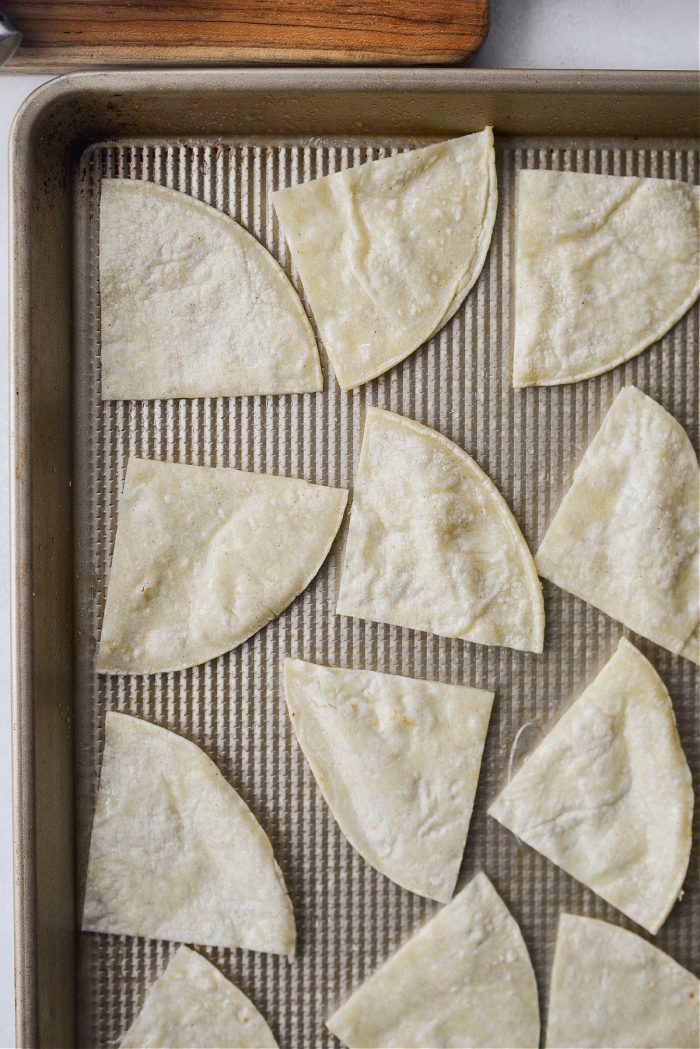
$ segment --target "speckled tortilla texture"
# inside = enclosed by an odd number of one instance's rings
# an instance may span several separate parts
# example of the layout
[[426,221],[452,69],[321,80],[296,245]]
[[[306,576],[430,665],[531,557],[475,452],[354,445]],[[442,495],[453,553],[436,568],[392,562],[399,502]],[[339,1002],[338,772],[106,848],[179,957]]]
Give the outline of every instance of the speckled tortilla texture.
[[340,614],[387,623],[479,643],[542,652],[544,625],[542,594],[532,556],[507,505],[491,480],[465,451],[434,430],[404,417],[375,408],[368,408],[337,609]]
[[187,195],[143,180],[104,179],[101,184],[99,261],[100,275],[102,399],[137,399],[291,393],[322,390],[323,378],[313,332],[297,294],[280,266],[255,238],[227,215]]
[[680,182],[660,179],[540,170],[518,171],[516,184],[515,307],[513,382],[516,387],[574,382],[602,373],[636,355],[663,336],[695,302],[700,292],[700,188]]
[[182,945],[177,951],[164,973],[150,987],[142,1009],[120,1043],[120,1049],[238,1049],[277,1049],[277,1044],[266,1022],[247,997],[202,956]]
[[670,697],[654,668],[635,647],[622,638],[613,657],[528,758],[488,811],[520,838],[652,933],[657,933],[680,894],[690,857],[694,800],[690,772],[680,743]]
[[285,696],[295,733],[324,797],[346,838],[371,865],[406,889],[443,902],[451,899],[459,872],[473,805],[493,698],[491,692],[375,672],[326,667],[298,660],[285,660]]
[[350,1049],[535,1049],[539,1044],[539,1008],[534,972],[520,930],[486,875],[479,872],[468,885],[353,994],[328,1021],[327,1027]]
[[342,520],[348,493],[296,479],[217,468],[193,466],[130,458],[119,508],[119,519],[97,662],[98,672],[145,674],[194,666],[234,648],[282,612],[311,581],[324,562]]
[[379,160],[273,193],[272,199],[338,381],[343,389],[354,388],[387,371],[426,341],[454,315],[481,272],[491,240],[497,205],[497,187],[492,130],[486,130]]
[[598,608],[637,633],[676,654],[700,663],[700,584],[699,545],[700,477],[696,455],[685,431],[660,405],[633,386],[619,391],[599,431],[584,456],[535,558],[540,575]]
[[230,948],[238,947],[292,956],[295,948],[295,921],[285,885],[267,836],[242,799],[198,746],[170,731],[125,714],[107,712],[104,752],[90,847],[82,927],[86,931],[105,932]]
[[563,913],[560,917],[553,967],[546,1041],[546,1049],[656,1049],[696,1049],[700,1043],[699,1008],[700,984],[697,978],[660,950],[632,932],[600,920]]

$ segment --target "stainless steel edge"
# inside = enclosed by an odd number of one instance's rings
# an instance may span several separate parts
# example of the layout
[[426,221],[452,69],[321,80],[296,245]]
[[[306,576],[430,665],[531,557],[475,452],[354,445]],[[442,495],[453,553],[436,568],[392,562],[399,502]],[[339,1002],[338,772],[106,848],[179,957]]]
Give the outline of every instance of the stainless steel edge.
[[70,1046],[74,1039],[74,1000],[75,988],[71,767],[72,761],[72,565],[70,387],[71,320],[67,306],[70,295],[70,247],[65,244],[70,225],[67,172],[60,171],[68,146],[38,127],[35,119],[41,111],[25,107],[17,115],[10,135],[10,306],[11,408],[12,604],[13,811],[15,872],[16,1024],[18,1045]]
[[31,521],[31,448],[29,422],[29,395],[30,369],[26,347],[28,343],[31,305],[28,276],[29,254],[15,252],[13,246],[21,242],[27,219],[27,203],[23,188],[24,173],[28,167],[30,126],[18,116],[13,125],[10,144],[9,198],[11,203],[9,239],[12,261],[10,268],[10,385],[11,631],[12,693],[13,831],[16,1039],[19,1046],[36,1046],[36,937],[35,828],[33,798],[34,779],[32,698]]
[[[180,122],[181,135],[213,132],[207,109],[188,110],[186,96],[197,94],[211,102],[223,90],[261,98],[267,116],[278,107],[285,113],[288,96],[355,94],[362,96],[396,93],[402,96],[402,109],[393,121],[395,133],[411,133],[416,114],[414,94],[462,94],[467,102],[474,97],[509,98],[506,106],[494,106],[490,115],[503,132],[539,131],[543,121],[550,121],[549,135],[560,131],[550,124],[560,101],[568,96],[576,97],[581,112],[568,114],[568,125],[589,122],[593,113],[601,127],[587,129],[591,133],[623,132],[626,121],[638,122],[645,110],[641,100],[665,97],[682,117],[683,129],[670,111],[668,134],[694,135],[698,132],[697,107],[688,106],[689,99],[700,97],[700,74],[691,71],[567,70],[526,70],[350,68],[258,69],[140,70],[116,72],[80,72],[63,75],[41,86],[27,99],[16,117],[15,129],[29,128],[56,107],[65,115],[66,106],[82,106],[89,97],[94,105],[71,114],[66,130],[73,122],[76,133],[95,137],[124,134],[129,125],[119,108],[131,101],[131,124],[142,124],[148,96],[169,97]],[[319,133],[338,133],[338,124],[324,126],[323,113],[314,114]],[[100,109],[101,127],[85,124],[84,117]],[[437,133],[442,123],[438,101],[430,117]],[[355,129],[363,124],[355,108],[346,115]],[[611,103],[606,111],[599,100],[608,95]]]

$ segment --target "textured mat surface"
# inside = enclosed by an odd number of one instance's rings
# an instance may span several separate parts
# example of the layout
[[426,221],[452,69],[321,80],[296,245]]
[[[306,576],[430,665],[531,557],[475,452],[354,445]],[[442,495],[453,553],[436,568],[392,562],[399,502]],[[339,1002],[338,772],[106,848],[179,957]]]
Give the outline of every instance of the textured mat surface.
[[[269,835],[291,892],[300,935],[296,961],[242,951],[204,950],[263,1012],[280,1044],[288,1049],[338,1045],[323,1025],[335,1006],[435,910],[436,905],[400,889],[369,867],[340,835],[295,741],[283,699],[281,669],[286,654],[335,665],[393,672],[493,689],[496,697],[460,883],[483,867],[522,927],[536,969],[544,1016],[557,916],[562,908],[638,928],[485,815],[505,778],[514,737],[525,723],[538,723],[520,737],[518,759],[539,740],[539,732],[575,698],[611,654],[623,629],[597,610],[546,583],[546,652],[541,656],[483,647],[334,615],[347,520],[319,577],[283,615],[235,651],[193,670],[144,678],[95,677],[94,659],[117,520],[118,497],[130,455],[285,474],[351,488],[358,460],[365,407],[371,403],[408,415],[440,430],[470,453],[502,490],[534,551],[548,525],[577,463],[619,388],[632,382],[655,398],[683,424],[698,450],[698,304],[659,344],[607,375],[571,386],[514,391],[509,387],[513,176],[519,167],[543,167],[700,180],[698,153],[666,143],[501,139],[497,140],[500,210],[484,271],[464,306],[435,338],[388,374],[350,394],[340,392],[324,352],[325,391],[318,395],[114,403],[99,401],[99,321],[97,271],[99,183],[103,176],[150,179],[190,193],[234,216],[273,252],[300,288],[268,197],[278,187],[389,154],[414,142],[310,142],[136,143],[90,147],[83,157],[76,204],[87,221],[76,249],[80,370],[76,424],[80,643],[77,764],[78,868],[82,893],[106,709],[126,710],[182,733],[204,747],[255,813]],[[90,1046],[112,1046],[130,1023],[152,979],[163,969],[175,945],[127,937],[83,934],[80,961],[80,1042]],[[661,674],[674,702],[681,738],[696,784],[700,781],[700,715],[697,668],[629,634]],[[654,941],[689,968],[700,968],[700,879],[695,855],[684,896]]]

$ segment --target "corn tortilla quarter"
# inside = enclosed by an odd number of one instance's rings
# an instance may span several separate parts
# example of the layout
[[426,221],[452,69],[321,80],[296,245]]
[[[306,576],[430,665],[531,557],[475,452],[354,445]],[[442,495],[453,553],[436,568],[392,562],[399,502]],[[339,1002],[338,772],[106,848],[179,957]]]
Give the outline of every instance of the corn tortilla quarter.
[[586,1049],[592,1045],[616,1049],[696,1049],[700,1043],[700,983],[696,977],[655,946],[634,933],[601,920],[564,913],[560,915],[551,982],[545,1049]]
[[375,672],[326,667],[296,659],[286,659],[284,671],[286,701],[295,733],[324,797],[346,838],[371,865],[406,889],[445,903],[452,897],[459,872],[475,796],[493,698],[492,692]]
[[239,795],[198,745],[168,730],[125,714],[110,711],[106,716],[105,745],[90,845],[82,927],[86,931],[121,934],[230,948],[241,948],[293,956],[296,937],[292,906],[267,835]]
[[539,1013],[537,987],[529,955],[518,925],[485,874],[479,873],[345,1002],[326,1023],[330,1030],[350,1049],[433,1049],[437,1046],[453,1046],[468,1049],[533,1049],[539,1045]]
[[263,245],[229,216],[186,194],[142,180],[104,179],[101,185],[99,265],[100,279],[102,399],[130,399],[183,398],[312,392],[322,390],[323,379],[313,331],[299,298],[285,273]]
[[202,956],[182,945],[176,952],[165,971],[151,986],[141,1010],[120,1042],[119,1049],[242,1049],[277,1049],[277,1044],[265,1020],[246,996]]
[[585,454],[535,556],[540,575],[611,616],[635,632],[674,653],[700,664],[700,562],[699,558],[700,474],[694,448],[680,424],[653,399],[632,386],[621,389]]
[[495,155],[491,127],[480,132],[406,152],[275,192],[272,199],[338,381],[343,389],[356,388],[395,366],[440,329],[456,312],[481,272],[489,248],[497,207]]
[[337,608],[339,614],[397,625],[482,644],[503,646],[538,653],[543,648],[544,612],[541,588],[531,554],[510,509],[492,481],[464,450],[433,429],[405,417],[372,407],[367,412]]
[[664,179],[541,170],[518,171],[516,182],[515,290],[513,380],[514,387],[577,382],[600,374],[637,355],[660,338],[688,311],[700,293],[700,187]]
[[343,517],[347,492],[291,478],[219,468],[194,466],[130,458],[119,508],[118,524],[97,661],[98,672],[116,674],[146,674],[195,666],[234,648],[282,612],[306,588],[324,563]]
[[692,840],[693,793],[690,772],[679,739],[671,699],[661,679],[646,658],[630,643],[622,638],[614,655],[528,758],[489,809],[489,813],[512,832],[650,932],[656,933],[679,897],[688,866]]

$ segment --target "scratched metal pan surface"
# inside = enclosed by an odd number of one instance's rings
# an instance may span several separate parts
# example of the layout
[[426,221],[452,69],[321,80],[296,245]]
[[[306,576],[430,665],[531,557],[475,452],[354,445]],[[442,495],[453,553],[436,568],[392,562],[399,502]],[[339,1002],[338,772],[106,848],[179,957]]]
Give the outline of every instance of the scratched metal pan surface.
[[[627,633],[657,668],[672,695],[683,746],[696,783],[700,778],[700,708],[697,701],[697,668],[630,633],[595,609],[545,582],[546,640],[543,656],[489,648],[334,614],[348,518],[319,576],[285,613],[233,652],[191,670],[143,677],[97,677],[94,665],[116,528],[119,495],[130,455],[282,474],[353,489],[366,406],[378,405],[430,424],[469,451],[505,495],[533,551],[537,547],[579,460],[618,390],[633,382],[679,419],[698,450],[698,305],[654,347],[606,375],[574,385],[513,391],[509,382],[512,291],[513,196],[516,171],[525,167],[700,180],[698,145],[690,138],[566,135],[566,108],[559,111],[555,137],[522,116],[514,134],[496,124],[499,203],[493,242],[482,273],[464,305],[436,336],[399,366],[355,392],[340,391],[321,345],[326,385],[318,395],[102,403],[101,399],[98,261],[100,183],[104,177],[143,178],[189,193],[237,219],[277,257],[307,304],[270,202],[272,190],[435,140],[427,91],[417,135],[384,131],[390,122],[356,98],[363,123],[358,133],[304,135],[265,130],[190,136],[122,133],[81,144],[72,163],[74,450],[71,472],[76,590],[72,727],[75,866],[70,890],[79,915],[107,710],[127,711],[180,733],[202,745],[255,813],[270,838],[293,901],[300,939],[295,961],[244,951],[202,949],[261,1009],[281,1046],[293,1049],[338,1045],[323,1024],[335,1007],[437,909],[437,905],[401,889],[366,865],[338,830],[296,743],[284,705],[281,669],[287,655],[339,666],[371,669],[492,689],[496,697],[459,884],[485,869],[520,924],[536,970],[544,1022],[557,916],[564,909],[640,929],[486,816],[487,807],[506,778],[515,736],[527,724],[518,761],[610,656],[620,636]],[[80,1046],[113,1046],[132,1021],[151,982],[164,969],[176,945],[127,936],[79,934],[72,1002]],[[683,896],[653,941],[695,972],[700,968],[700,878],[693,862]],[[450,133],[478,130],[495,110],[494,87],[479,111],[463,115],[464,84],[453,83]]]

